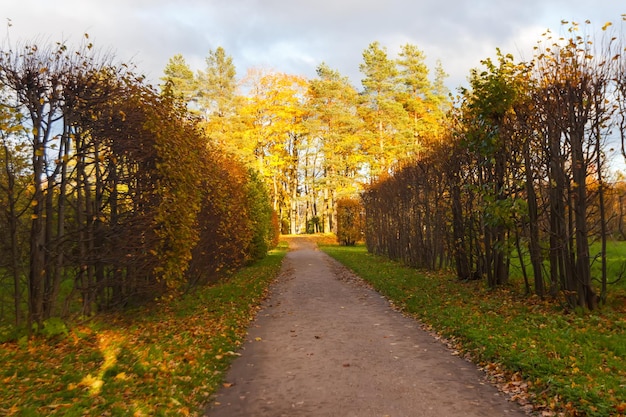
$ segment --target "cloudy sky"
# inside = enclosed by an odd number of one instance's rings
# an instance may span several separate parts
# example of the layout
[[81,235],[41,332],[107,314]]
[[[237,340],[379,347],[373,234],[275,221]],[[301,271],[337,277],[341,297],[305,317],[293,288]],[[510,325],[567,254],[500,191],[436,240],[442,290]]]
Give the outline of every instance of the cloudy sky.
[[317,66],[323,61],[347,76],[360,89],[362,53],[372,41],[379,41],[394,58],[401,44],[412,43],[424,51],[431,67],[440,59],[448,75],[448,86],[453,90],[465,84],[470,69],[480,66],[480,60],[493,55],[497,47],[519,59],[529,58],[534,45],[548,28],[557,33],[561,31],[561,20],[583,22],[588,19],[598,28],[608,21],[620,24],[626,5],[622,0],[417,0],[319,0],[313,1],[291,0],[3,0],[0,12],[3,47],[9,42],[33,40],[79,42],[85,32],[98,48],[113,51],[119,61],[131,62],[152,81],[157,83],[169,58],[181,52],[193,70],[203,69],[207,53],[221,45],[233,58],[239,74],[243,76],[248,68],[261,67],[313,78]]

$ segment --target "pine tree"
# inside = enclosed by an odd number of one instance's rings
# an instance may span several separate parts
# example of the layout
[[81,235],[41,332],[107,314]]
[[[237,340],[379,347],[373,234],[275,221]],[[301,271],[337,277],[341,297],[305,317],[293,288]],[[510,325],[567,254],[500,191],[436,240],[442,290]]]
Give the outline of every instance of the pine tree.
[[363,96],[364,102],[360,109],[368,131],[364,141],[364,150],[369,158],[369,169],[371,178],[375,178],[390,172],[394,164],[398,162],[398,157],[403,151],[398,141],[399,137],[398,133],[402,130],[402,126],[406,124],[407,113],[397,99],[398,91],[398,70],[394,61],[388,58],[386,49],[377,42],[373,42],[363,53],[363,62],[360,66],[360,70],[366,77],[361,81],[364,88]]
[[162,90],[170,88],[176,97],[178,97],[188,104],[196,100],[196,83],[193,72],[186,62],[182,54],[177,54],[170,58],[164,70],[164,76],[160,79],[164,82],[160,85]]

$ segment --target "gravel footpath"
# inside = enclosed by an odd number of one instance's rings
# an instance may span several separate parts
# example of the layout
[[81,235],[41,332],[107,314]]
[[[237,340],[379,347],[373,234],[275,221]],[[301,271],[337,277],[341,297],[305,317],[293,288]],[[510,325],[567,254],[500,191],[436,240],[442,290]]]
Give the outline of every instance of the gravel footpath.
[[304,237],[291,239],[289,252],[284,261],[281,276],[271,289],[271,294],[251,326],[238,358],[233,363],[223,388],[215,395],[205,411],[210,417],[279,416],[390,417],[444,417],[448,416],[517,417],[527,416],[519,406],[510,402],[490,384],[476,366],[457,356],[431,335],[420,328],[419,323],[392,309],[384,297],[370,289],[331,258],[317,249],[314,243]]

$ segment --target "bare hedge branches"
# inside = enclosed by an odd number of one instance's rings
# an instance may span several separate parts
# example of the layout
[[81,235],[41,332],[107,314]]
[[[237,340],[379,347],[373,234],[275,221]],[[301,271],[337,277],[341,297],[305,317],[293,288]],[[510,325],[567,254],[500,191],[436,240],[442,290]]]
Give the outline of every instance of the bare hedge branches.
[[51,46],[27,45],[0,53],[0,137],[3,145],[0,205],[5,213],[0,228],[10,231],[3,240],[3,250],[12,261],[0,266],[0,277],[12,276],[14,282],[15,322],[20,325],[25,282],[29,324],[40,324],[51,317],[76,312],[88,316],[99,311],[153,299],[165,292],[183,288],[221,270],[231,269],[264,255],[274,238],[271,228],[272,212],[263,186],[236,159],[223,155],[220,149],[209,149],[207,137],[196,125],[196,121],[168,90],[159,93],[125,65],[115,65],[109,57],[98,54],[87,41],[75,51],[60,43]]

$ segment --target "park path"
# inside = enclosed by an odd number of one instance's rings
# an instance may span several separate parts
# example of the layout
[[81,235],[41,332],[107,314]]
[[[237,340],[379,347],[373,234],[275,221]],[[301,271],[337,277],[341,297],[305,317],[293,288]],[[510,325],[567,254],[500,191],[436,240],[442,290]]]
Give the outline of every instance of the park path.
[[420,329],[419,323],[393,310],[383,297],[363,284],[327,255],[317,249],[314,243],[304,237],[290,239],[290,252],[285,257],[280,278],[272,287],[271,294],[251,326],[238,358],[233,363],[223,388],[216,394],[206,409],[206,415],[212,417],[280,417],[284,416],[391,417],[479,417],[525,416],[520,407],[510,402],[485,380],[484,376],[474,365],[455,355],[431,335]]

